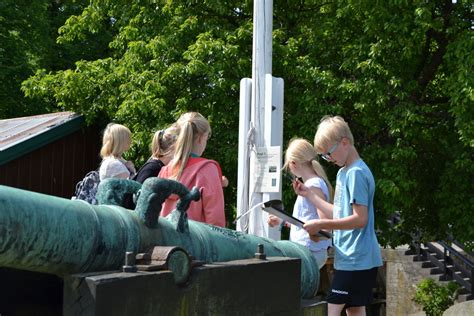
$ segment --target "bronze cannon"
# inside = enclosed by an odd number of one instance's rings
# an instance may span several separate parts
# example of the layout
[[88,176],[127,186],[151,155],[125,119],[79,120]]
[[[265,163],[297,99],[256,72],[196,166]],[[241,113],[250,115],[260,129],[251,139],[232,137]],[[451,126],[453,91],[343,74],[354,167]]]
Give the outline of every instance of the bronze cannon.
[[[191,201],[200,197],[197,189],[189,190],[178,182],[156,178],[149,178],[142,185],[130,180],[107,179],[100,183],[98,195],[99,205],[91,205],[83,201],[66,199],[0,185],[0,267],[11,268],[53,274],[60,276],[84,272],[117,270],[123,266],[125,252],[143,253],[156,246],[179,246],[196,259],[207,263],[254,258],[258,245],[263,245],[267,256],[289,257],[301,259],[301,297],[306,298],[313,297],[319,285],[319,269],[312,255],[304,246],[288,241],[276,241],[202,223],[187,219],[186,210]],[[175,211],[165,218],[159,216],[162,202],[172,193],[180,196],[180,200]],[[121,207],[125,194],[137,193],[136,208],[131,210]]]

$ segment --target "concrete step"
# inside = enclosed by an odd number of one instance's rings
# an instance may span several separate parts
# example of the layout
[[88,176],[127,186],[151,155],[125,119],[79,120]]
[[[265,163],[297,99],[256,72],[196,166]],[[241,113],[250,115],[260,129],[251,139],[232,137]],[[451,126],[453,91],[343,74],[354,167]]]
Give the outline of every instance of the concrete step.
[[[423,278],[432,278],[436,280],[441,285],[445,285],[454,280],[451,277],[442,275],[444,274],[444,270],[439,268],[433,264],[430,260],[425,257],[419,258],[419,256],[412,251],[408,251],[405,253],[408,258],[412,257],[412,261],[414,262],[414,267],[418,266],[419,275]],[[441,264],[445,261],[437,252],[442,252],[443,248],[440,244],[436,243],[431,243],[430,247],[424,249],[437,258]],[[466,289],[462,287],[460,292],[456,301],[461,302],[468,300],[473,300],[474,298],[473,294]],[[459,271],[454,271],[455,274],[462,277],[467,281],[470,279],[468,277],[463,275],[461,271],[457,270]],[[453,269],[455,267],[451,264],[446,267]]]
[[456,302],[463,302],[467,301],[472,300],[474,299],[474,296],[472,294],[468,293],[464,294],[459,294],[456,300]]

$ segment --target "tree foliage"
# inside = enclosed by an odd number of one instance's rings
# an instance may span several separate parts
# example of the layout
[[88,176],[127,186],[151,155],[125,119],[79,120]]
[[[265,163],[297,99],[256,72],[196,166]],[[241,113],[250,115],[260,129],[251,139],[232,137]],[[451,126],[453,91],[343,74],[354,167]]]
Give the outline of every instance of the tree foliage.
[[31,100],[25,100],[20,90],[21,82],[29,77],[39,65],[44,51],[44,43],[48,41],[47,28],[43,14],[46,12],[46,1],[37,1],[28,6],[22,5],[16,1],[7,1],[0,2],[0,94],[1,100],[0,117],[4,118],[13,116],[17,113],[27,112],[27,108],[31,107],[32,103]]
[[413,301],[418,304],[422,305],[423,309],[427,316],[442,316],[445,310],[446,310],[453,305],[457,297],[459,290],[459,286],[456,282],[452,281],[444,285],[440,285],[432,279],[428,278],[429,279],[424,279],[417,285],[417,289]]
[[[286,141],[295,136],[313,138],[319,118],[327,114],[338,114],[347,119],[353,131],[358,149],[373,171],[376,179],[376,216],[382,244],[396,245],[410,241],[413,234],[420,232],[425,240],[443,238],[449,232],[462,241],[474,240],[474,225],[472,182],[474,178],[473,155],[474,139],[472,10],[470,2],[432,1],[280,1],[274,1],[273,52],[273,75],[285,79],[285,107],[284,136]],[[52,102],[60,109],[72,110],[84,114],[88,122],[111,120],[124,123],[134,132],[134,143],[131,158],[140,163],[148,156],[148,145],[153,131],[171,123],[183,112],[194,110],[208,117],[213,128],[213,139],[209,142],[206,156],[219,160],[233,187],[226,189],[228,220],[235,200],[237,159],[239,80],[251,75],[253,1],[92,0],[82,13],[69,18],[59,30],[58,44],[78,45],[103,34],[110,34],[107,54],[100,58],[76,61],[73,68],[57,71],[50,68],[39,70],[22,85],[26,95],[35,99]],[[398,211],[401,221],[391,228],[386,221]],[[325,164],[333,179],[337,169]],[[290,193],[285,193],[287,205],[291,203]]]
[[51,71],[62,70],[73,67],[76,61],[82,59],[94,60],[106,56],[108,49],[108,44],[111,39],[110,33],[104,33],[100,36],[92,37],[90,33],[83,32],[82,37],[83,41],[69,44],[59,45],[56,41],[59,29],[72,14],[80,14],[90,1],[86,0],[43,0],[27,1],[1,0],[0,5],[0,98],[1,102],[0,113],[0,118],[7,118],[38,114],[56,110],[54,98],[38,99],[33,100],[26,97],[20,89],[21,83],[40,69],[47,69]]

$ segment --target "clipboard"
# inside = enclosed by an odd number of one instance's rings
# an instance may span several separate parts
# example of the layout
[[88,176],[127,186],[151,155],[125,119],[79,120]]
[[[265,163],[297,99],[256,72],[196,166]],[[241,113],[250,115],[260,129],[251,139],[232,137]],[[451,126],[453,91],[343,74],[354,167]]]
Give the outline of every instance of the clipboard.
[[[262,210],[269,213],[274,215],[297,227],[302,228],[305,223],[297,218],[288,213],[283,210],[283,203],[279,200],[270,200],[262,204]],[[330,239],[332,238],[332,234],[328,232],[321,230],[315,235],[321,238],[325,238]]]

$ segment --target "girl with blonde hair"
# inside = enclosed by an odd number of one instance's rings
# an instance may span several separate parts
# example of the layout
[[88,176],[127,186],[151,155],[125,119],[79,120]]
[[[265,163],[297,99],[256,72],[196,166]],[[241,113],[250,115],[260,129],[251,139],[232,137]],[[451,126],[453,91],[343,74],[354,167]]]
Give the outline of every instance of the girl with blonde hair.
[[[207,145],[207,142],[211,134],[211,129],[208,121],[200,113],[194,112],[189,112],[180,116],[177,122],[175,123],[179,131],[175,145],[174,157],[169,164],[163,167],[159,173],[159,177],[177,180],[186,186],[191,189],[195,186],[200,188],[201,198],[199,201],[193,201],[190,205],[187,212],[189,219],[223,227],[225,226],[224,200],[222,186],[222,172],[220,166],[216,161],[207,159],[201,157]],[[163,204],[160,216],[167,216],[170,212],[176,208],[177,200],[177,195],[171,195]]]
[[114,123],[109,123],[104,132],[102,146],[100,153],[102,160],[99,172],[99,176],[101,181],[107,178],[129,178],[133,176],[136,171],[132,161],[127,161],[121,156],[131,147],[131,132],[126,126]]
[[[291,140],[285,154],[285,163],[283,169],[290,172],[295,177],[293,181],[300,181],[298,178],[302,179],[302,182],[316,194],[327,201],[331,201],[333,193],[332,187],[323,168],[316,159],[317,153],[312,145],[306,139],[297,138]],[[331,246],[331,241],[327,239],[316,242],[311,239],[306,230],[292,225],[290,232],[290,240],[306,246],[311,251],[317,262],[320,269],[324,265],[327,259],[327,248]],[[319,218],[318,211],[311,202],[304,197],[298,196],[295,202],[293,210],[293,216],[305,222],[310,220]],[[281,225],[280,227],[286,226],[286,222],[270,214],[268,220],[269,226]]]
[[165,129],[155,132],[151,144],[151,149],[152,155],[144,165],[139,170],[133,180],[142,183],[148,178],[157,176],[161,170],[163,166],[167,165],[170,162],[174,155],[174,149],[178,133],[178,129],[176,124],[173,124]]

